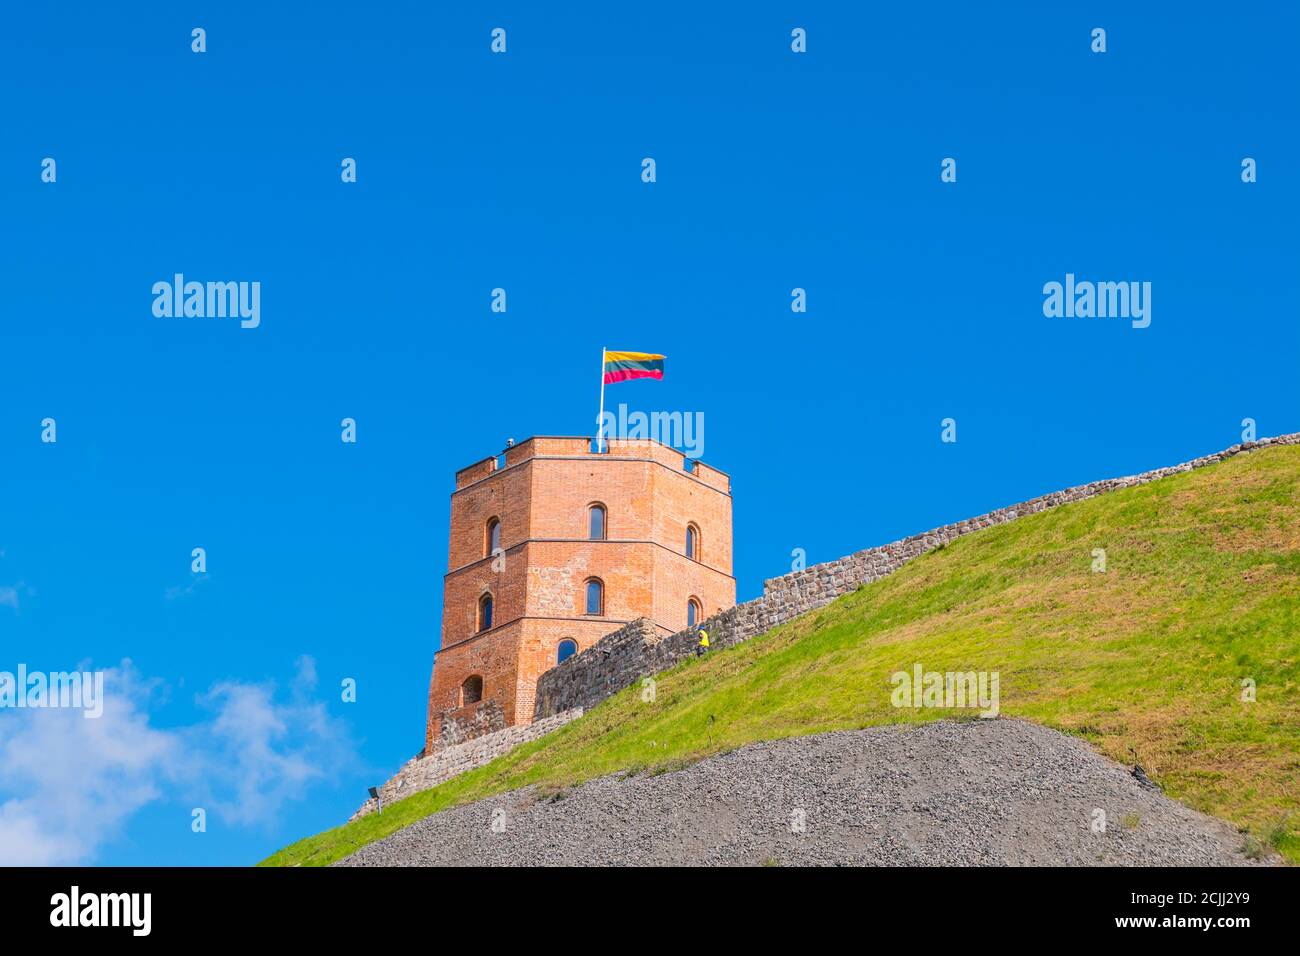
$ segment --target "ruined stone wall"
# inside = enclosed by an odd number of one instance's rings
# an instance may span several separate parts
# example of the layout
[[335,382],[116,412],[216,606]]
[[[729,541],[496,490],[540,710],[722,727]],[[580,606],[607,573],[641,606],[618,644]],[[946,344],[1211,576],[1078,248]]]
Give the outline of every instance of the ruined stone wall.
[[[443,743],[440,748],[426,756],[417,756],[409,761],[379,789],[383,804],[387,805],[433,787],[453,777],[483,765],[524,743],[534,740],[581,716],[583,711],[579,708],[564,711],[529,724],[512,726],[471,737],[458,743]],[[376,810],[376,801],[371,797],[349,818],[349,822]]]
[[[889,574],[915,558],[969,533],[1117,489],[1132,487],[1216,463],[1242,453],[1269,446],[1300,444],[1300,433],[1240,445],[1181,464],[1123,478],[1101,480],[1037,498],[766,581],[763,596],[721,612],[703,622],[713,649],[740,643]],[[542,675],[536,687],[535,720],[573,708],[589,708],[642,678],[668,668],[694,653],[698,640],[698,628],[663,636],[650,621],[642,619],[626,625]]]
[[494,733],[505,728],[507,723],[503,709],[498,701],[484,701],[480,707],[459,708],[447,710],[438,715],[441,727],[441,734],[434,742],[433,746],[426,751],[426,755],[451,745],[460,744],[472,739]]

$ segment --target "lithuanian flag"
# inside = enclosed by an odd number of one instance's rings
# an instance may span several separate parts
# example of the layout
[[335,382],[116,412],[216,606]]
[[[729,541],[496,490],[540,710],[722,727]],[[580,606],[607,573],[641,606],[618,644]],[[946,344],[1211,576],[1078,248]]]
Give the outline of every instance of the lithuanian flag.
[[605,350],[604,355],[604,372],[603,383],[607,384],[641,378],[650,378],[662,380],[664,372],[664,356],[659,354],[625,351],[613,351]]

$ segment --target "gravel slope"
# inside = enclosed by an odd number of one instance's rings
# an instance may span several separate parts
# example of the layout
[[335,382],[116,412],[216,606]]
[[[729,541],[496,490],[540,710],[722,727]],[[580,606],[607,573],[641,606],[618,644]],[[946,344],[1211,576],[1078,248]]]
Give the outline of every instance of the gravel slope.
[[[1085,742],[1024,721],[993,719],[840,732],[757,744],[667,774],[605,777],[542,799],[530,787],[430,816],[340,861],[337,865],[803,865],[1097,865],[1235,865],[1252,863],[1240,853],[1244,838],[1227,824],[1193,811],[1141,785],[1126,769],[1096,754]],[[1107,811],[1106,833],[1094,833],[1090,827],[1095,807]],[[803,810],[805,832],[792,832],[792,812]]]

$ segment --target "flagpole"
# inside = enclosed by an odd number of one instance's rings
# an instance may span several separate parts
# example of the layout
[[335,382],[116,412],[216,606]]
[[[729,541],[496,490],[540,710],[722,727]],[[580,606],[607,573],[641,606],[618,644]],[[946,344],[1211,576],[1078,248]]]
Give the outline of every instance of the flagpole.
[[598,425],[597,454],[601,453],[603,449],[603,410],[605,383],[604,379],[605,377],[604,373],[606,349],[602,346],[601,375],[600,402],[600,410],[598,414]]

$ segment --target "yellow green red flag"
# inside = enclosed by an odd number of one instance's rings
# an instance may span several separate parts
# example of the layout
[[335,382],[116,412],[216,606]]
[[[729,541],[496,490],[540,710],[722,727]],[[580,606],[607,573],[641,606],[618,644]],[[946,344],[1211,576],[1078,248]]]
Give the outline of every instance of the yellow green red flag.
[[663,379],[665,356],[659,354],[628,351],[614,351],[606,350],[604,354],[604,373],[603,382],[607,384],[641,378]]

